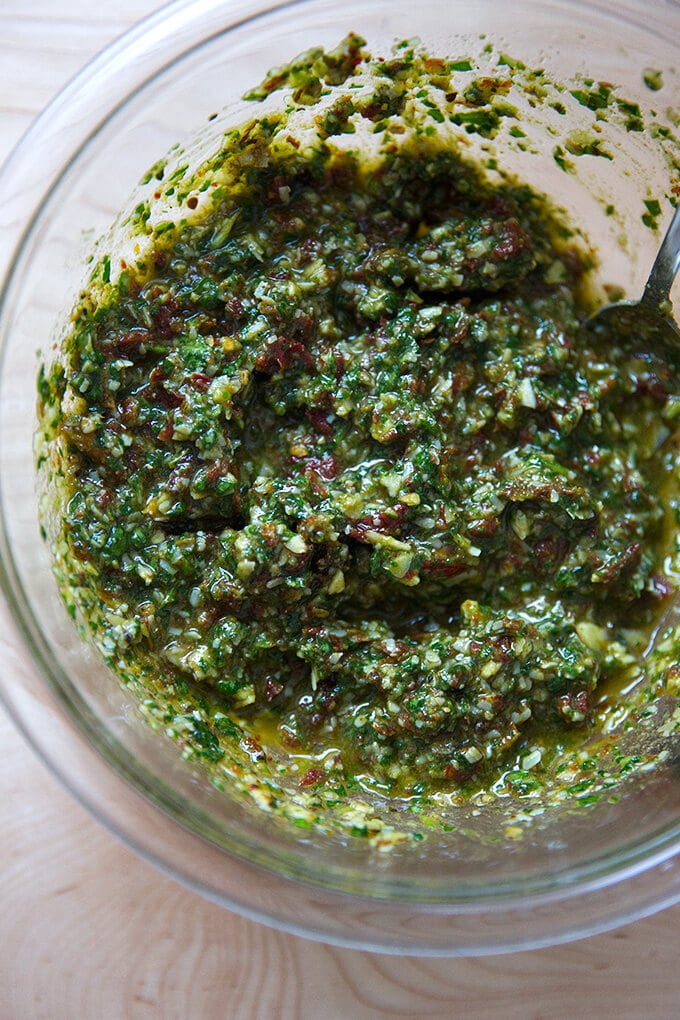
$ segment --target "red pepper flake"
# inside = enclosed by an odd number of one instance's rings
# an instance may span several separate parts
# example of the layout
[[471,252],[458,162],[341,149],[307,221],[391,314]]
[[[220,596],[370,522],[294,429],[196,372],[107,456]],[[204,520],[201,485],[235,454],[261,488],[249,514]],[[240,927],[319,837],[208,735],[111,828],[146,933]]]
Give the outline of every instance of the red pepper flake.
[[206,483],[210,486],[214,485],[229,472],[236,475],[238,470],[237,465],[233,464],[225,458],[219,458],[209,468],[206,475]]
[[469,531],[475,538],[490,537],[496,534],[499,530],[501,526],[499,519],[495,517],[489,517],[470,526]]
[[320,408],[308,408],[306,411],[306,416],[316,431],[326,435],[331,435],[333,430],[325,414]]
[[293,331],[295,339],[304,343],[308,343],[312,337],[314,324],[314,320],[311,316],[304,314],[297,314],[294,320],[293,327]]
[[261,534],[267,547],[270,548],[275,548],[279,543],[279,537],[276,524],[272,522],[264,522],[261,527]]
[[115,343],[111,345],[113,349],[118,349],[117,353],[126,353],[139,346],[150,341],[152,337],[148,330],[136,328],[122,335]]
[[181,323],[177,325],[173,319],[173,309],[168,301],[159,307],[153,314],[154,329],[157,336],[161,339],[166,339],[172,336],[181,329]]
[[298,784],[300,788],[304,788],[316,785],[325,780],[326,776],[325,770],[318,768],[310,768],[300,780]]
[[139,406],[137,401],[134,397],[128,396],[120,403],[118,409],[121,421],[126,427],[133,427],[137,422],[138,418]]
[[291,340],[285,337],[279,337],[274,341],[262,352],[256,357],[254,362],[256,370],[268,374],[273,374],[278,371],[286,371],[297,361],[309,368],[313,368],[313,357],[301,342]]
[[243,750],[248,754],[252,762],[260,762],[266,760],[266,755],[260,743],[252,737],[246,737],[241,740],[240,745]]
[[336,352],[335,356],[336,374],[336,380],[339,384],[345,372],[345,359],[344,355],[340,352]]
[[503,261],[511,258],[515,258],[530,247],[529,240],[516,219],[510,218],[501,225],[502,236],[494,247],[492,254],[494,261]]
[[584,721],[589,709],[588,692],[582,691],[577,694],[573,693],[568,693],[561,696],[556,699],[555,703],[557,710],[567,723],[578,725]]
[[668,397],[668,391],[664,382],[655,374],[650,372],[649,374],[638,381],[637,386],[637,392],[643,394],[648,394],[654,399],[664,403]]
[[233,296],[228,299],[225,306],[227,311],[237,320],[243,316],[243,304],[240,298]]
[[304,239],[300,245],[299,252],[299,259],[301,265],[309,264],[317,255],[320,241],[315,237],[309,237]]
[[399,503],[387,509],[367,515],[348,527],[348,535],[360,541],[364,540],[366,532],[377,532],[381,534],[391,534],[399,530],[410,508],[404,504]]
[[134,354],[141,345],[152,340],[152,335],[146,328],[135,328],[117,336],[104,338],[100,343],[101,348],[108,360],[112,360],[116,358],[129,356],[130,354]]
[[510,202],[505,196],[499,195],[494,195],[489,205],[489,209],[490,211],[496,219],[508,219],[512,214],[512,206]]
[[538,568],[542,570],[548,568],[557,566],[563,560],[570,548],[570,542],[563,536],[554,535],[538,541],[533,548],[533,554]]
[[197,389],[201,392],[206,392],[212,383],[212,377],[204,373],[196,372],[191,377],[193,383],[196,389]]
[[462,363],[456,366],[452,373],[451,382],[451,392],[455,395],[468,389],[471,384],[474,380],[475,374],[474,369],[470,364]]
[[267,702],[273,701],[284,689],[284,685],[270,677],[268,677],[265,684],[265,698]]
[[445,779],[451,780],[460,785],[466,782],[469,777],[474,770],[471,765],[469,769],[464,771],[457,767],[451,763],[448,763],[444,769],[443,774]]
[[325,453],[320,457],[313,457],[308,460],[305,465],[305,472],[309,474],[314,473],[326,480],[331,480],[337,477],[339,471],[339,467],[336,459],[333,454]]
[[155,396],[157,403],[169,409],[174,409],[180,407],[184,401],[183,395],[172,391],[168,391],[164,386],[158,386],[155,390]]
[[432,576],[436,578],[450,578],[455,577],[469,570],[469,566],[465,564],[448,562],[431,561],[422,564],[420,571],[421,573]]

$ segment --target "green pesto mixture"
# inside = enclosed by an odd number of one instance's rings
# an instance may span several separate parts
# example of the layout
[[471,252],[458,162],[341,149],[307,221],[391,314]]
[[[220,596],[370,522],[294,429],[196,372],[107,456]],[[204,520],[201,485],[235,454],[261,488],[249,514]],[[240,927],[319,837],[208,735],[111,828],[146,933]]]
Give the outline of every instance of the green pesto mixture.
[[642,651],[674,588],[669,565],[675,509],[677,384],[665,361],[632,338],[592,336],[584,328],[583,281],[590,264],[544,199],[518,183],[494,183],[437,139],[424,135],[369,157],[351,148],[274,144],[271,122],[264,118],[244,128],[222,159],[238,172],[219,200],[157,237],[142,268],[127,267],[104,299],[84,295],[55,369],[41,378],[41,415],[62,482],[55,541],[58,576],[71,606],[83,615],[108,661],[124,677],[135,676],[150,693],[171,692],[194,752],[217,763],[232,740],[244,740],[254,762],[302,760],[301,787],[350,782],[358,775],[387,794],[489,788],[521,753],[543,746],[584,739],[602,719],[602,695],[643,674]]

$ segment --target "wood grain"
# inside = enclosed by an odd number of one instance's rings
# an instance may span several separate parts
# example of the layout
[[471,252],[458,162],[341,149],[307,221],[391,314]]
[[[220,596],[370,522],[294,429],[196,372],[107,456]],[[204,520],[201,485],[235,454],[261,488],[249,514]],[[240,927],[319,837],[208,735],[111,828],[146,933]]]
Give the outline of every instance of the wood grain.
[[475,960],[424,960],[359,953],[310,943],[239,918],[189,893],[139,860],[96,824],[58,786],[2,716],[0,734],[5,758],[0,780],[3,840],[0,850],[0,941],[0,1018],[124,1018],[301,1017],[488,1017],[497,1013],[507,1017],[558,1018],[615,1015],[629,1017],[677,1015],[679,983],[676,961],[680,943],[680,907],[604,936],[554,949]]
[[1,844],[0,849],[0,1019],[79,1020],[222,1018],[433,1018],[460,1017],[555,1018],[677,1016],[680,987],[677,959],[680,948],[680,907],[611,933],[559,948],[471,960],[433,960],[362,953],[328,947],[280,933],[235,916],[203,900],[151,869],[97,825],[51,778],[4,716],[0,716],[0,739],[5,755],[0,777]]
[[[315,944],[256,925],[208,903],[152,869],[103,830],[61,789],[0,712],[0,745],[3,750],[0,792],[0,1020],[211,1020],[215,1018],[397,1018],[500,1017],[536,1020],[588,1017],[677,1017],[680,998],[680,906],[612,933],[555,949],[472,960],[427,960],[367,954]],[[97,51],[127,26],[159,5],[151,0],[117,0],[106,13],[90,0],[0,0],[0,154],[6,153],[49,97]],[[0,606],[0,666],[10,678],[15,653],[4,606]]]

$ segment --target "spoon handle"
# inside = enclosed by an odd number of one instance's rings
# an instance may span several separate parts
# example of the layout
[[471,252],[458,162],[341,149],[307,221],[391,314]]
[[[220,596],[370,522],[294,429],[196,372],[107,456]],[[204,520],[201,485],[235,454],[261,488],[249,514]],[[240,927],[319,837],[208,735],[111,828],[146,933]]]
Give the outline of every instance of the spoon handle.
[[641,300],[657,307],[668,299],[673,282],[680,267],[680,205],[678,205],[663,240],[653,265]]

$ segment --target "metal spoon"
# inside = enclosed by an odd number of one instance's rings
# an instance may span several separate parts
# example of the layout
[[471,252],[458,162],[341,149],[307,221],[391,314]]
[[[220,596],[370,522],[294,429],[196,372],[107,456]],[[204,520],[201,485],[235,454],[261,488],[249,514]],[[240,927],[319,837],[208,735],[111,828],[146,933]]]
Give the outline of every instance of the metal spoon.
[[[647,356],[657,363],[659,374],[668,378],[667,358],[674,363],[680,361],[680,329],[672,317],[672,308],[669,295],[680,266],[680,205],[677,205],[650,272],[642,297],[638,302],[623,301],[604,306],[586,320],[586,327],[610,340],[616,340],[625,336],[642,342]],[[644,654],[646,659],[668,627],[677,627],[680,623],[680,600],[676,597],[664,613]],[[678,364],[670,376],[677,384]]]
[[637,302],[623,301],[610,304],[599,310],[586,320],[586,326],[600,333],[634,334],[639,338],[661,344],[665,342],[678,349],[680,345],[680,329],[672,317],[672,309],[669,296],[672,285],[680,267],[680,205],[678,205],[663,240],[653,265],[641,299]]

